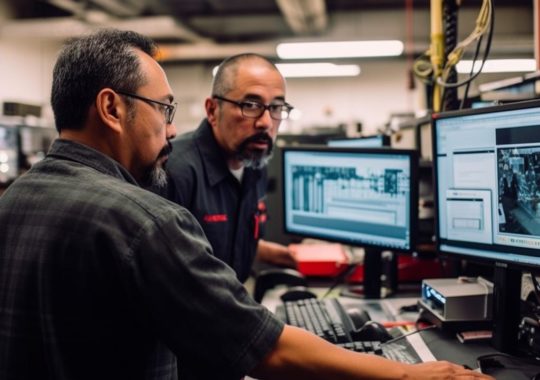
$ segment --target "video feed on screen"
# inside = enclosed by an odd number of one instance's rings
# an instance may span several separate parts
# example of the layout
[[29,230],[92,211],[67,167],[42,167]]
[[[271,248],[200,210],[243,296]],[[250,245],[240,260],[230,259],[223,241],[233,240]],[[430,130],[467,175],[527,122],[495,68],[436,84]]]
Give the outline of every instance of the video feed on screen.
[[514,253],[540,257],[536,250],[540,247],[540,107],[509,110],[499,109],[473,112],[469,114],[447,116],[443,115],[435,121],[435,146],[438,219],[438,232],[442,249],[491,258],[496,257],[508,260]]

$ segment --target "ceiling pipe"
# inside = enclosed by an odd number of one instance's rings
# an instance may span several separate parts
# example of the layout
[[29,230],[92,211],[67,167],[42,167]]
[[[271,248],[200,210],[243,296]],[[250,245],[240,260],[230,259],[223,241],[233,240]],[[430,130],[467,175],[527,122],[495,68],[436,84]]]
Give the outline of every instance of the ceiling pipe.
[[290,28],[297,34],[304,35],[320,33],[327,29],[328,21],[325,0],[276,0],[278,6]]
[[120,1],[114,0],[91,0],[91,4],[92,3],[100,7],[105,10],[109,13],[115,16],[120,17],[133,17],[141,15],[146,5],[145,0],[124,0]]
[[163,39],[172,39],[179,40],[190,43],[207,43],[209,39],[204,38],[195,33],[190,29],[185,27],[176,20],[169,16],[148,16],[150,17],[133,18],[124,20],[115,18],[108,18],[98,22],[91,22],[85,17],[69,17],[28,20],[5,22],[0,25],[0,37],[9,38],[30,38],[35,39],[38,35],[40,39],[61,40],[79,36],[96,30],[100,28],[111,27],[123,30],[131,30],[145,35],[156,40]]

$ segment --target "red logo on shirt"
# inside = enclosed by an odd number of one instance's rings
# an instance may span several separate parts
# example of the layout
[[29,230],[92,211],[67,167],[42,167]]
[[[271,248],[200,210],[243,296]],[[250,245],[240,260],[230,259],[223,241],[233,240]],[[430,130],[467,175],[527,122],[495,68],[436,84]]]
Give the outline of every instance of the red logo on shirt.
[[225,222],[228,220],[227,215],[225,214],[207,214],[203,216],[203,220],[208,223]]
[[257,205],[257,210],[254,216],[254,239],[259,239],[260,231],[260,224],[262,223],[266,223],[267,219],[267,210],[266,205],[264,201],[260,200]]
[[257,208],[257,213],[259,217],[259,221],[264,224],[267,220],[267,210],[266,203],[262,200],[261,199],[258,203]]

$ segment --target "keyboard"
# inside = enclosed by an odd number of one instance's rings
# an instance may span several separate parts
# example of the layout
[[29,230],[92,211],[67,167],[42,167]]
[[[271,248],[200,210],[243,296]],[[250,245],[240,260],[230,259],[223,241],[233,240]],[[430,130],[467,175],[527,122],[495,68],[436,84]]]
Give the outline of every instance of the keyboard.
[[311,298],[285,302],[276,308],[276,315],[288,324],[305,329],[328,341],[344,348],[358,352],[380,355],[390,359],[406,363],[419,363],[423,361],[414,348],[406,338],[385,344],[380,341],[361,341],[355,339],[354,333],[357,329],[344,307],[337,298],[330,298],[320,299]]

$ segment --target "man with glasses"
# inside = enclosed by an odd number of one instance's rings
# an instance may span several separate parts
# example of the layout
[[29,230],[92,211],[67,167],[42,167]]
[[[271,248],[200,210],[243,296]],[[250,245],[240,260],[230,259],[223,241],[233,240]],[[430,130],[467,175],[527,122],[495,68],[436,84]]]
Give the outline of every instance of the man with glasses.
[[287,119],[293,107],[285,101],[285,81],[275,65],[265,58],[256,54],[242,54],[225,59],[219,66],[212,85],[212,95],[205,100],[206,118],[195,131],[181,136],[173,142],[174,149],[169,159],[167,167],[172,180],[167,194],[170,199],[189,209],[200,223],[214,250],[214,254],[232,267],[242,283],[248,278],[255,256],[262,261],[283,266],[295,267],[295,261],[287,247],[261,239],[267,215],[264,201],[266,188],[266,165],[271,156],[281,120]]

